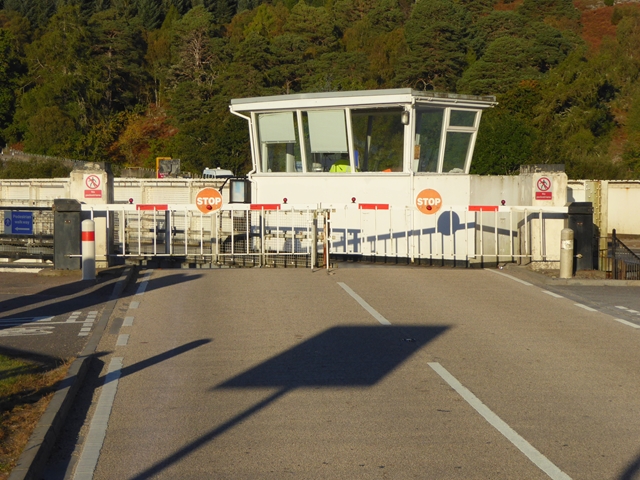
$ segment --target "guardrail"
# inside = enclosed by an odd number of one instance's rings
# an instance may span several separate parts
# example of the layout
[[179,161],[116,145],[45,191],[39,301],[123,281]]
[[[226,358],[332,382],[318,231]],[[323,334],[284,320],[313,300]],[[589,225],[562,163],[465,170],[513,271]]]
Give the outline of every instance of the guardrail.
[[204,214],[192,205],[116,205],[81,206],[93,216],[107,214],[107,228],[113,233],[115,256],[143,259],[153,257],[184,257],[187,262],[246,265],[315,266],[321,258],[323,265],[329,265],[329,256],[369,258],[394,258],[419,263],[451,263],[456,264],[510,262],[522,259],[529,261],[553,261],[559,259],[559,236],[567,207],[448,207],[433,215],[424,215],[413,208],[379,208],[369,205],[347,205],[340,208],[320,209],[315,206],[295,205],[258,205],[228,204],[213,213]]

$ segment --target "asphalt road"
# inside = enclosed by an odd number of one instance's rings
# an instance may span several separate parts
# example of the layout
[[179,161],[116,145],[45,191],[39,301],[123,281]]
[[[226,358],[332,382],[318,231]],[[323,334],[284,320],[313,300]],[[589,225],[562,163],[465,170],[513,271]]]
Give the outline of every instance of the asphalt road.
[[0,354],[20,357],[53,364],[77,356],[85,345],[97,322],[120,274],[121,269],[112,269],[99,276],[97,282],[82,281],[81,272],[45,272],[41,273],[15,272],[0,272]]
[[[139,278],[134,293],[120,301],[117,317],[100,347],[104,369],[96,373],[95,392],[72,464],[78,478],[104,479],[191,478],[242,479],[371,479],[640,479],[640,330],[601,311],[640,310],[637,287],[552,287],[518,281],[517,275],[491,270],[373,267],[313,272],[301,269],[235,269],[208,271],[154,271]],[[95,445],[105,427],[102,448]]]

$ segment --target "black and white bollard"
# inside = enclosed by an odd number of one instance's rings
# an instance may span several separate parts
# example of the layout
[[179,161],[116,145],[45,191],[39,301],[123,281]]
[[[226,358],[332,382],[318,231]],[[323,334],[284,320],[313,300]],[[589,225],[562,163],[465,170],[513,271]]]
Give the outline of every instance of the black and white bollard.
[[572,229],[566,228],[561,231],[560,269],[560,278],[566,279],[567,278],[572,278],[573,274],[573,263],[574,241],[574,233]]
[[81,222],[82,254],[82,280],[96,280],[95,255],[95,221],[88,219]]

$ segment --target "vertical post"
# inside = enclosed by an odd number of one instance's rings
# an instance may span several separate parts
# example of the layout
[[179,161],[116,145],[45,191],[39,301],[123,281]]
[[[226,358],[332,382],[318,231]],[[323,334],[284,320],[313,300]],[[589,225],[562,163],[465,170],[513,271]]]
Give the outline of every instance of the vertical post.
[[560,278],[566,279],[568,278],[572,278],[573,274],[573,263],[574,241],[574,231],[568,228],[564,228],[561,232],[560,270]]
[[312,227],[311,232],[311,269],[315,268],[317,265],[317,245],[318,241],[317,220],[317,209],[313,213]]
[[95,224],[93,220],[88,219],[81,222],[82,255],[82,280],[96,280],[95,261]]
[[616,244],[617,242],[616,229],[612,229],[612,239],[611,246],[613,262],[612,269],[612,278],[614,279],[618,279],[618,264],[616,256]]

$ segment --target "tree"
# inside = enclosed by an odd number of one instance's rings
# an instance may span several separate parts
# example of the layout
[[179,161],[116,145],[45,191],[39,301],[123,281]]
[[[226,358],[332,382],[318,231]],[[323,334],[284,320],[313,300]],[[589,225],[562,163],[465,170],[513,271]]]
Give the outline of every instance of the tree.
[[442,89],[450,91],[454,90],[456,81],[466,66],[466,52],[468,47],[467,36],[467,27],[470,23],[470,16],[467,10],[449,0],[420,0],[415,6],[410,18],[405,25],[405,35],[409,53],[400,60],[400,70],[397,74],[397,81],[401,84],[409,85],[422,90]]

